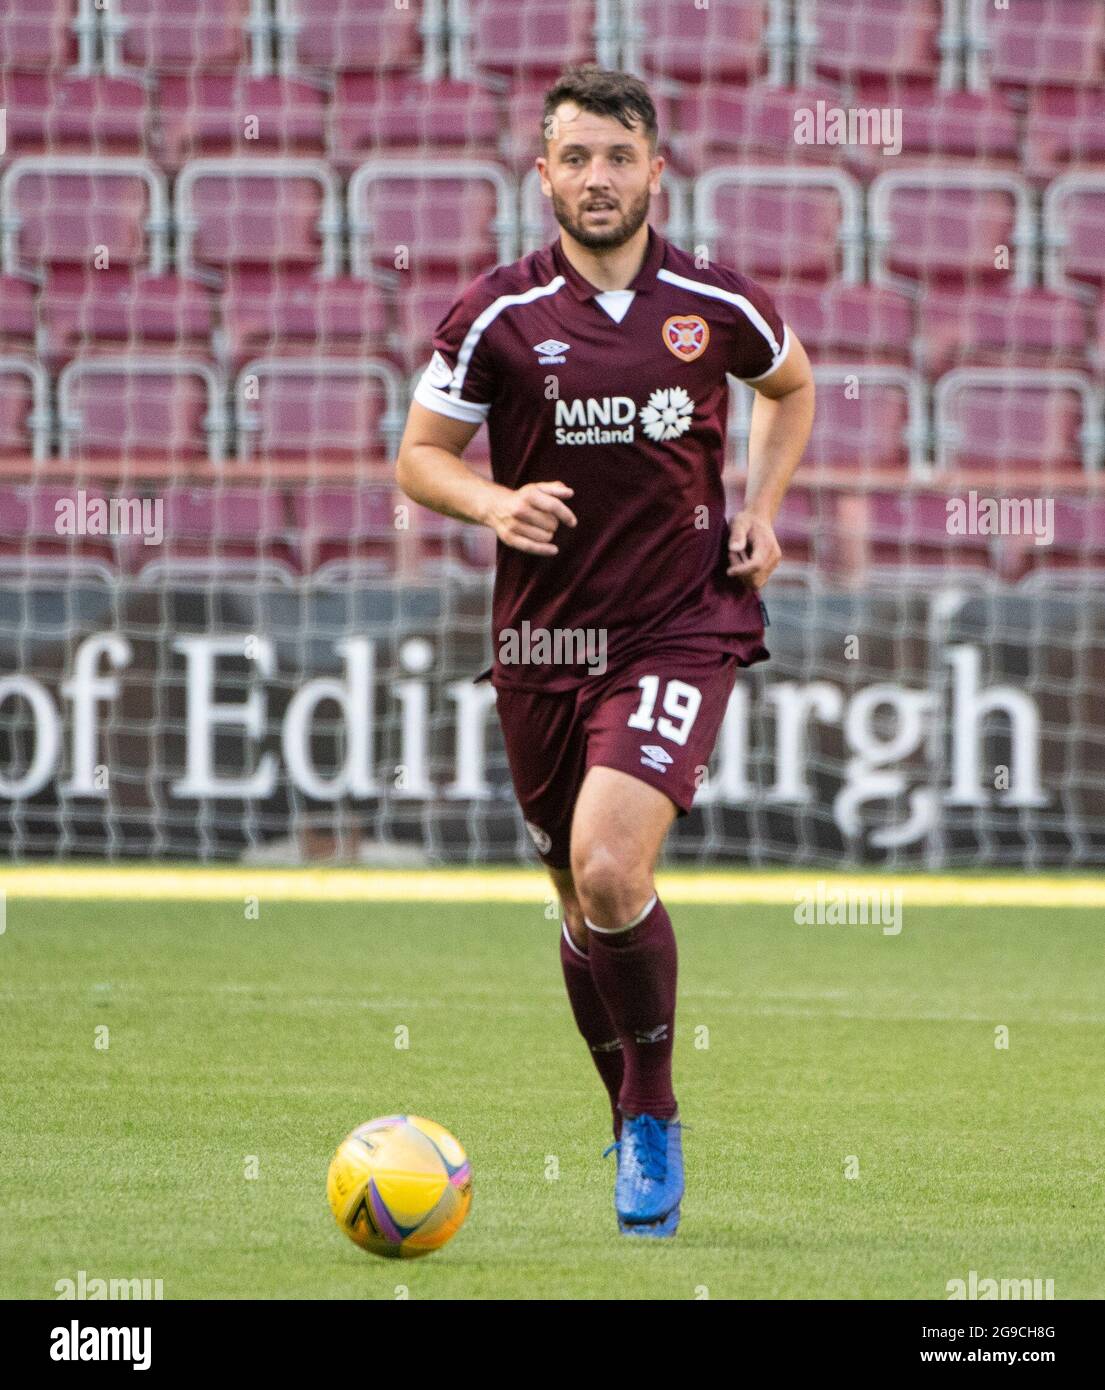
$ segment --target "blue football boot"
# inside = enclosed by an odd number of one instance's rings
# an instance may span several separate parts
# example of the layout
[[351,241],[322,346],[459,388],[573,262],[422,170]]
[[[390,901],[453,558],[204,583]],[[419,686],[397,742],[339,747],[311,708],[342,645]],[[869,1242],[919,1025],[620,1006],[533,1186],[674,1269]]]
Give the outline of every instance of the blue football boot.
[[604,1157],[614,1150],[619,1154],[614,1204],[622,1234],[673,1235],[678,1226],[680,1204],[684,1186],[680,1119],[665,1120],[644,1114],[624,1117],[622,1137],[604,1151]]

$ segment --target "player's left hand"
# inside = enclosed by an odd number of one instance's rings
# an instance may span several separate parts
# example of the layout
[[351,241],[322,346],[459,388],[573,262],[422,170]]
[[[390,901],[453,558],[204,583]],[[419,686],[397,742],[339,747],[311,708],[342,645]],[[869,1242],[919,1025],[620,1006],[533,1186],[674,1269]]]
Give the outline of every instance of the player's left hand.
[[734,516],[730,524],[729,554],[730,560],[727,575],[745,579],[754,589],[759,591],[781,560],[781,550],[772,527],[764,518],[750,511],[741,511]]

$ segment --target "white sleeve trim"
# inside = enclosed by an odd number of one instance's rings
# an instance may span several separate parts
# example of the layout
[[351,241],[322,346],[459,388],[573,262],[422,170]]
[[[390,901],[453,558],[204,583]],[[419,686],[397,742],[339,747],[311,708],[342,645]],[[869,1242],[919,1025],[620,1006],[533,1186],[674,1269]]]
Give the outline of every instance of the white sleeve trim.
[[463,400],[430,384],[424,373],[414,392],[414,400],[425,407],[438,413],[467,423],[480,424],[486,420],[491,408],[490,404]]
[[762,381],[775,372],[782,364],[788,355],[790,344],[789,331],[785,323],[781,345],[770,366],[762,373],[755,376],[737,378],[748,384],[752,384]]

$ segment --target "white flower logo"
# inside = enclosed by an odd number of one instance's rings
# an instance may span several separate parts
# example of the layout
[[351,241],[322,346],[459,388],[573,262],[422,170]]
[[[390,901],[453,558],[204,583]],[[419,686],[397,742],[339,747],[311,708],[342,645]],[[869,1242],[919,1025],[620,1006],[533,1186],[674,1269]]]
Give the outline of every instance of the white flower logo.
[[646,405],[641,408],[639,416],[645,435],[656,442],[678,438],[690,428],[695,404],[683,387],[675,387],[668,389],[658,389],[652,392]]

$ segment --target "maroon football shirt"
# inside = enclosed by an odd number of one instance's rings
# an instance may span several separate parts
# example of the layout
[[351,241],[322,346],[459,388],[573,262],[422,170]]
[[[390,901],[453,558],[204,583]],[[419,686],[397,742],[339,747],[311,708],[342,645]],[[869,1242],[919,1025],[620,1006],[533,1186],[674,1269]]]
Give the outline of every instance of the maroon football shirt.
[[559,241],[482,276],[467,289],[437,327],[434,355],[414,394],[421,405],[457,419],[488,424],[493,479],[512,489],[534,481],[562,481],[575,490],[567,502],[579,525],[557,527],[555,556],[535,556],[498,543],[493,601],[494,686],[549,691],[572,690],[596,671],[596,654],[605,640],[605,663],[614,666],[670,638],[741,657],[743,665],[765,658],[760,599],[743,581],[726,576],[728,533],[722,477],[728,404],[727,372],[752,383],[772,373],[788,354],[788,332],[767,293],[751,280],[720,266],[701,267],[650,227],[646,259],[628,291],[601,292],[564,258]]

